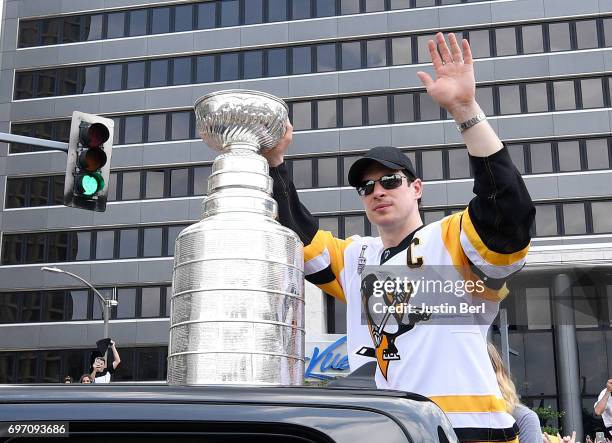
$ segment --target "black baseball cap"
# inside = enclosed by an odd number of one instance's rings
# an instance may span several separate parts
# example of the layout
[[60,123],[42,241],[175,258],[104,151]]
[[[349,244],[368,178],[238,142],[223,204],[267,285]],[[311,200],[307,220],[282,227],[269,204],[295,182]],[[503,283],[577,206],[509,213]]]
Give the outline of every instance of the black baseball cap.
[[397,170],[404,170],[408,172],[410,178],[416,178],[415,169],[410,159],[397,148],[389,146],[379,146],[371,149],[360,159],[353,163],[348,173],[348,181],[351,186],[358,187],[363,181],[362,177],[366,169],[374,162],[378,163],[386,167]]

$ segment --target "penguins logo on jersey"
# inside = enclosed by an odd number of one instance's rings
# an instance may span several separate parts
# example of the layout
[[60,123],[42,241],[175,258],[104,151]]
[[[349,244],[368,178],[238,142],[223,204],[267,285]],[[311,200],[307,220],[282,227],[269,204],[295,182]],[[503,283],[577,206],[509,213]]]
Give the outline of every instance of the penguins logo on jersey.
[[383,376],[387,378],[389,364],[393,361],[400,360],[401,356],[395,344],[396,339],[401,335],[408,332],[414,328],[418,322],[429,320],[431,314],[417,312],[411,313],[392,313],[388,311],[383,314],[375,311],[374,304],[383,302],[386,307],[396,307],[404,304],[408,304],[412,295],[412,288],[410,287],[404,292],[384,293],[382,297],[374,297],[374,284],[380,277],[372,273],[362,279],[361,289],[362,307],[365,313],[371,337],[374,344],[374,348],[363,347],[357,351],[357,354],[368,357],[376,358],[379,367]]
[[368,246],[367,245],[363,245],[358,260],[357,272],[360,276],[363,271],[366,265],[367,260],[365,256],[365,252]]

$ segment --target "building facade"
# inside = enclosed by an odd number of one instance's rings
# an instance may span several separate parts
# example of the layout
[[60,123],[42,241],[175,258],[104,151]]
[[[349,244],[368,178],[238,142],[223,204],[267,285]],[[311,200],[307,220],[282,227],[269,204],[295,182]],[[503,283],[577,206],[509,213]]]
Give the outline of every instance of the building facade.
[[[472,195],[472,180],[466,150],[452,120],[429,99],[415,72],[429,69],[426,42],[436,31],[453,31],[470,40],[476,60],[477,97],[524,177],[537,208],[533,245],[526,268],[510,282],[511,296],[502,304],[508,323],[498,321],[491,338],[497,343],[510,343],[510,367],[523,400],[529,406],[548,405],[565,412],[565,426],[591,431],[602,424],[592,416],[592,405],[612,370],[612,136],[612,3],[605,0],[216,0],[210,1],[80,0],[4,0],[0,68],[0,131],[67,141],[72,110],[109,116],[115,123],[109,206],[101,214],[61,206],[66,154],[15,144],[0,144],[0,383],[57,382],[65,375],[79,376],[87,368],[88,351],[102,335],[101,310],[93,293],[64,275],[41,272],[41,266],[52,264],[80,275],[119,301],[110,326],[123,360],[114,380],[157,380],[165,378],[173,242],[181,229],[199,219],[201,199],[215,154],[197,138],[192,106],[197,97],[221,89],[244,88],[269,92],[287,100],[296,135],[287,161],[303,203],[318,217],[321,227],[343,237],[373,233],[355,192],[347,186],[346,174],[352,162],[373,145],[398,145],[411,157],[426,185],[421,209],[426,223],[465,207]],[[312,337],[346,332],[343,306],[309,286],[307,298],[307,334]]]

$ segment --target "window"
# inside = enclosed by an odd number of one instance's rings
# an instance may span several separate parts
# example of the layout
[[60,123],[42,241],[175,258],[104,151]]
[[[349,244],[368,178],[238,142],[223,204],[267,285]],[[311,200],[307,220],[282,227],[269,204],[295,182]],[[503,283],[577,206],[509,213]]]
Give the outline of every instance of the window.
[[183,168],[179,169],[172,169],[170,173],[170,197],[180,197],[187,196],[189,192],[188,186],[189,180],[188,181],[189,171],[187,168]]
[[189,84],[192,82],[191,75],[192,70],[191,61],[191,57],[182,57],[178,58],[173,58],[173,78],[172,85],[180,85]]
[[275,76],[282,76],[287,74],[287,49],[283,48],[277,48],[275,49],[270,49],[267,51],[268,59],[268,76],[272,77]]
[[292,19],[295,20],[302,19],[306,19],[311,17],[311,4],[310,0],[292,0]]
[[63,34],[62,43],[72,43],[80,41],[80,26],[81,18],[78,16],[71,17],[65,17],[63,21]]
[[143,257],[158,257],[162,256],[162,228],[144,228],[143,243]]
[[486,115],[495,115],[494,105],[493,98],[493,87],[476,87],[476,98],[478,103],[481,107],[483,111]]
[[548,111],[547,87],[546,83],[529,83],[525,85],[526,90],[527,106],[527,112],[544,112]]
[[72,240],[71,244],[72,254],[75,260],[89,260],[91,257],[91,233],[86,231],[76,231],[72,236]]
[[27,188],[28,179],[24,178],[7,178],[6,203],[6,208],[15,208],[22,207],[26,206]]
[[193,4],[187,5],[180,5],[175,7],[174,28],[174,32],[189,31],[193,29]]
[[39,71],[38,77],[37,92],[37,97],[48,97],[56,95],[56,71],[50,70]]
[[331,100],[323,100],[317,102],[317,124],[319,129],[329,128],[333,128],[337,126],[336,111],[336,100],[335,99]]
[[584,79],[580,80],[581,91],[582,99],[582,107],[586,109],[589,108],[600,108],[604,107],[604,96],[602,86],[602,82],[600,78],[593,79]]
[[409,37],[391,38],[392,50],[392,55],[393,65],[397,65],[412,64],[412,55],[411,38]]
[[410,4],[410,0],[391,0],[390,7],[391,5],[391,10],[402,9],[406,9],[411,7]]
[[535,174],[540,173],[546,173],[553,172],[552,159],[551,147],[550,143],[535,143],[530,145],[531,163],[531,172]]
[[586,225],[584,203],[575,203],[573,204],[562,204],[563,212],[564,232],[566,235],[579,234],[586,234]]
[[498,87],[500,103],[500,113],[503,115],[513,114],[517,114],[521,112],[519,85],[506,85],[504,86],[500,86]]
[[551,325],[550,292],[549,288],[526,287],[525,290],[525,299],[527,307],[526,311],[527,315],[527,325],[529,330],[542,329],[549,329]]
[[243,78],[247,79],[263,77],[263,52],[259,50],[254,51],[248,51],[244,53],[243,58],[243,64],[244,68]]
[[388,115],[387,96],[383,95],[384,96],[372,96],[367,98],[368,106],[368,117],[370,125],[387,124],[389,121]]
[[428,48],[428,40],[435,40],[435,35],[418,35],[417,38],[417,49],[418,63],[427,63],[431,62],[431,60]]
[[30,72],[22,72],[20,73],[16,73],[16,77],[15,96],[16,99],[25,99],[32,98],[34,95],[33,74]]
[[597,48],[598,46],[597,24],[596,20],[584,20],[582,21],[578,21],[575,23],[576,29],[577,49],[588,49]]
[[558,231],[556,209],[556,205],[536,205],[536,211],[535,224],[536,236],[540,237],[545,236],[558,235]]
[[309,102],[298,102],[292,104],[292,119],[293,125],[295,130],[306,130],[312,128],[311,103]]
[[147,10],[140,9],[142,10],[134,10],[129,13],[129,36],[137,36],[146,35],[147,31]]
[[45,234],[27,234],[26,239],[26,261],[29,263],[37,263],[45,261]]
[[312,170],[311,166],[312,162],[310,159],[305,159],[301,160],[292,160],[292,179],[297,189],[310,188],[312,187]]
[[115,232],[111,230],[109,231],[103,231],[101,230],[96,232],[96,259],[112,259],[114,256],[114,242]]
[[171,140],[185,140],[190,138],[190,120],[191,112],[174,112],[170,114],[171,116]]
[[19,235],[10,235],[4,234],[2,242],[2,264],[18,264],[22,262],[23,258],[22,251],[23,237]]
[[204,2],[196,4],[197,10],[197,29],[207,29],[214,28],[216,24],[216,6],[217,2],[210,1],[212,2]]
[[364,216],[359,215],[357,216],[347,216],[344,218],[345,226],[345,237],[348,238],[354,235],[363,236],[365,235],[365,227]]
[[340,0],[340,12],[342,15],[355,14],[356,14],[360,13],[360,9],[359,0]]
[[133,258],[138,256],[138,229],[121,229],[119,232],[120,235],[119,240],[119,258]]
[[263,23],[263,0],[252,0],[244,2],[244,10],[245,20],[244,24],[248,25],[251,24]]
[[94,40],[98,40],[102,38],[103,16],[102,14],[97,14],[95,15],[85,16],[84,20],[85,26],[85,40],[90,41]]
[[66,316],[66,320],[82,320],[87,319],[87,307],[89,294],[87,290],[67,290]]
[[145,62],[132,62],[127,64],[127,89],[145,88]]
[[209,176],[211,172],[211,166],[210,165],[206,166],[194,167],[194,195],[198,196],[202,196],[207,194],[207,181]]
[[332,71],[336,70],[335,44],[321,44],[316,46],[317,68],[317,72],[323,72]]
[[445,217],[445,211],[440,210],[438,211],[425,211],[423,214],[423,221],[425,225],[438,221]]
[[107,38],[119,38],[125,35],[125,12],[117,12],[113,13],[107,14]]
[[268,21],[273,22],[284,21],[288,19],[287,8],[287,0],[268,0]]
[[362,98],[348,98],[346,99],[342,99],[343,119],[343,127],[357,126],[361,126],[363,124],[362,120],[363,116],[362,109]]
[[58,71],[59,77],[59,95],[71,95],[81,91],[77,91],[78,85],[78,78],[79,70],[76,68],[65,68]]
[[567,110],[576,109],[576,105],[574,89],[574,85],[573,81],[554,81],[553,85],[555,104],[555,110],[560,111]]
[[122,175],[122,200],[134,200],[140,198],[140,180],[141,174],[138,170],[137,172],[124,172]]
[[525,165],[523,145],[507,145],[507,148],[513,163],[521,174],[525,174]]
[[165,174],[163,170],[147,170],[146,175],[145,198],[164,198],[164,178]]
[[140,316],[144,318],[149,317],[160,317],[160,304],[161,296],[160,292],[161,288],[159,287],[143,287],[141,291],[141,314]]
[[44,261],[55,262],[63,262],[68,260],[68,233],[64,232],[56,232],[54,233],[50,233],[47,235],[48,239],[48,258]]
[[368,40],[366,43],[366,51],[367,57],[366,59],[367,67],[377,67],[386,66],[387,62],[386,57],[386,40],[382,39],[378,40]]
[[57,44],[59,40],[59,33],[61,26],[61,19],[48,19],[42,20],[42,45],[50,45]]
[[468,39],[469,39],[471,50],[474,58],[481,58],[490,57],[491,55],[489,39],[489,30],[481,30],[479,31],[470,31]]
[[558,154],[560,170],[561,172],[568,171],[576,171],[581,169],[580,164],[580,153],[579,144],[577,140],[572,141],[558,142]]
[[591,207],[593,223],[593,233],[608,233],[612,232],[612,201],[605,201],[603,202],[592,202]]
[[422,92],[418,93],[420,116],[420,121],[435,120],[440,120],[440,108],[426,92]]
[[116,318],[120,319],[123,318],[135,318],[136,296],[136,288],[117,288],[117,299],[118,303],[116,307]]
[[339,234],[338,223],[338,219],[335,217],[319,217],[318,219],[319,225],[319,229],[330,232],[337,238]]
[[118,91],[121,87],[121,82],[123,74],[123,64],[115,64],[111,65],[104,65],[104,91]]
[[603,20],[603,26],[605,37],[605,46],[608,47],[612,46],[612,18],[607,18]]
[[180,233],[186,226],[180,225],[176,226],[170,226],[168,229],[168,234],[167,243],[166,247],[168,256],[173,256],[175,249],[175,243],[177,238]]
[[152,60],[150,63],[150,72],[149,74],[150,78],[149,87],[153,87],[168,86],[168,59],[165,60]]
[[221,0],[220,4],[221,8],[221,27],[239,26],[239,0]]
[[20,22],[19,31],[19,47],[27,47],[34,46],[38,45],[39,35],[38,26],[39,20],[24,20]]
[[394,119],[395,123],[411,122],[415,120],[414,113],[414,102],[412,94],[393,94],[394,112]]
[[152,8],[151,15],[151,33],[154,34],[166,33],[170,32],[170,7]]
[[226,53],[219,56],[220,64],[220,81],[238,80],[238,53]]
[[84,82],[82,90],[83,93],[92,93],[100,91],[100,68],[101,67],[97,66],[84,67]]
[[327,17],[336,15],[335,1],[325,0],[316,0],[316,17]]
[[442,150],[428,150],[426,151],[422,151],[421,154],[422,172],[423,170],[422,179],[425,180],[436,180],[443,179],[443,173]]
[[550,50],[554,52],[555,51],[561,51],[570,50],[571,48],[570,34],[569,23],[565,22],[561,22],[559,23],[552,23],[548,25],[549,30]]
[[499,28],[495,29],[496,44],[496,48],[497,56],[505,56],[516,55],[517,53],[515,27],[509,27],[507,28]]
[[452,149],[448,151],[449,163],[449,170],[451,179],[458,179],[471,177],[470,176],[469,157],[466,149]]
[[589,170],[606,169],[610,167],[608,148],[608,139],[590,139],[586,141],[587,167]]
[[147,142],[155,142],[164,141],[166,138],[166,113],[160,113],[158,114],[148,114],[148,131]]
[[542,29],[542,25],[530,25],[521,27],[522,33],[522,37],[523,53],[526,54],[540,53],[544,52],[543,36]]
[[341,44],[342,69],[344,70],[357,69],[361,68],[361,42],[346,42]]
[[143,139],[142,133],[143,131],[143,116],[137,116],[125,116],[125,137],[124,143],[127,144],[138,143],[142,143]]
[[196,60],[196,83],[203,83],[212,82],[215,80],[214,73],[215,67],[214,56],[198,56]]
[[312,51],[310,46],[305,46],[301,47],[296,47],[292,48],[292,74],[303,74],[312,72],[312,62],[311,55]]
[[384,6],[384,0],[365,0],[365,8],[366,12],[375,12],[384,11],[385,7]]
[[[116,188],[117,180],[117,173],[115,173],[111,172],[109,176],[109,183],[107,196],[107,200],[110,201],[116,201],[117,199],[117,186]],[[63,184],[62,186],[62,195],[63,193]],[[63,195],[62,198],[63,200]]]
[[338,180],[337,157],[330,157],[328,158],[319,158],[317,161],[317,169],[318,187],[330,187],[338,185]]

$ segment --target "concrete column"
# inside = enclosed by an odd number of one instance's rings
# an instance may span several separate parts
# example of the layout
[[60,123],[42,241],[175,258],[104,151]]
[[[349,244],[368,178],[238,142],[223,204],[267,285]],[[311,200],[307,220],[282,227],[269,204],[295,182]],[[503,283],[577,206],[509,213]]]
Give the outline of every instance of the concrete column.
[[553,320],[554,330],[560,405],[565,414],[562,420],[563,434],[568,435],[574,430],[577,434],[577,441],[583,441],[583,431],[581,405],[581,394],[580,389],[577,345],[574,314],[571,297],[571,280],[569,275],[563,273],[554,277],[553,284]]

